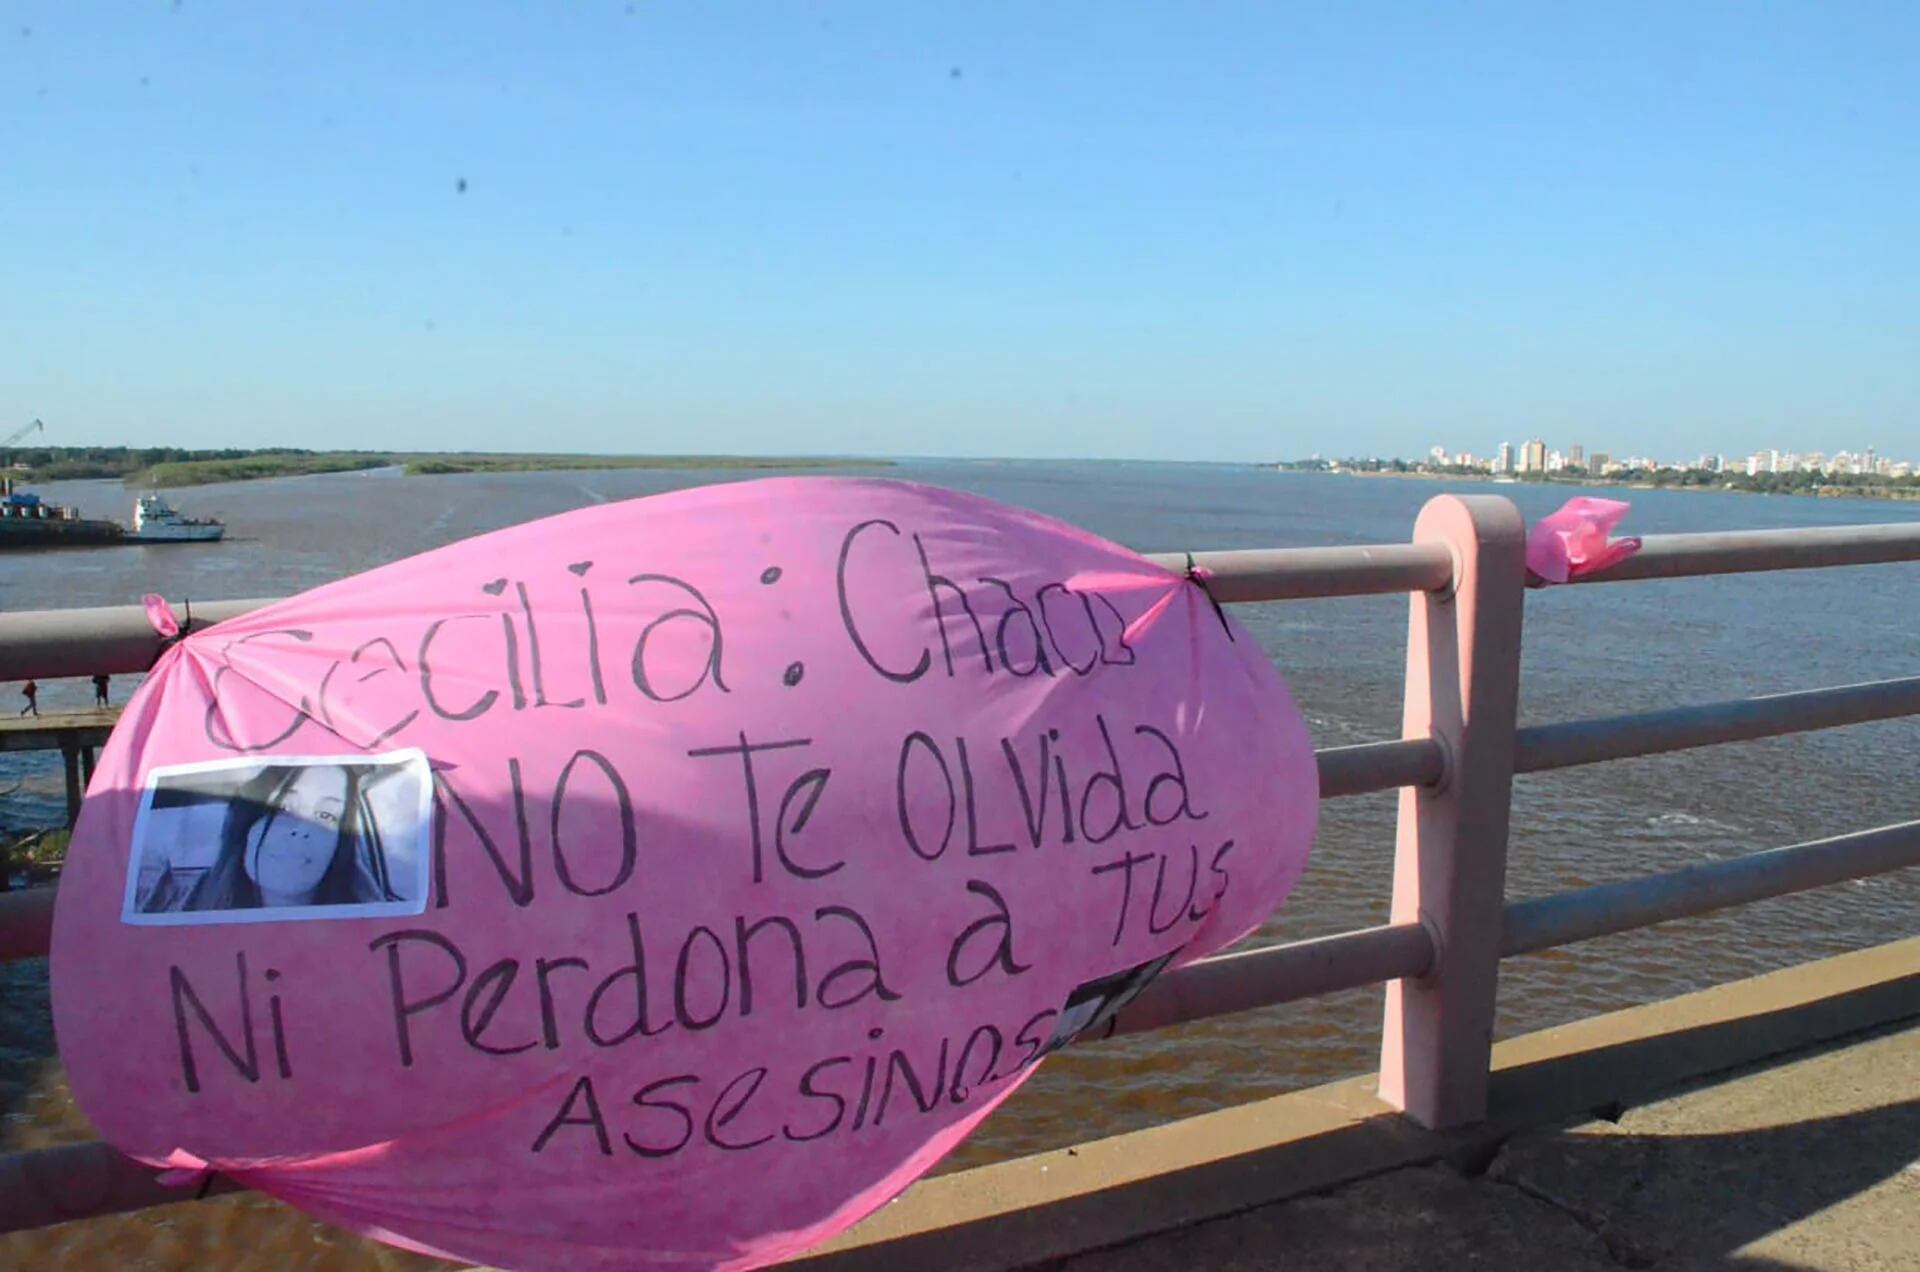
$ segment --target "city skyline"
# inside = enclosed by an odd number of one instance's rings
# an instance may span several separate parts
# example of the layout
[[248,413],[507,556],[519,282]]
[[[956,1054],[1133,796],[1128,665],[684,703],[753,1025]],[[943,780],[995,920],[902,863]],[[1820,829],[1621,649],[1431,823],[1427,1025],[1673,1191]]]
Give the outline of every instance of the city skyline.
[[1429,447],[1424,461],[1442,467],[1461,467],[1510,474],[1578,469],[1600,473],[1667,468],[1682,471],[1738,472],[1750,475],[1803,472],[1868,475],[1896,478],[1912,477],[1920,468],[1912,459],[1881,454],[1871,444],[1857,450],[1784,450],[1774,447],[1735,454],[1713,451],[1684,456],[1623,452],[1588,447],[1583,443],[1569,443],[1563,448],[1550,447],[1543,437],[1529,437],[1517,445],[1501,440],[1488,455],[1467,450],[1449,451],[1441,443]]

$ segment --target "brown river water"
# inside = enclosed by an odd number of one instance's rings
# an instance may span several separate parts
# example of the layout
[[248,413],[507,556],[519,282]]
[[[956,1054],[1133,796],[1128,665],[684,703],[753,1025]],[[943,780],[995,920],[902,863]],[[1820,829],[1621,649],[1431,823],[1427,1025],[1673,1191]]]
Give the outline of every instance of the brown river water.
[[[1889,566],[1553,590],[1529,595],[1521,689],[1523,724],[1920,674],[1920,566]],[[485,531],[593,503],[754,474],[626,471],[411,477],[385,472],[210,486],[176,492],[182,512],[225,518],[231,535],[222,545],[21,552],[0,556],[0,610],[126,603],[151,590],[198,600],[289,593]],[[1523,898],[1920,816],[1920,722],[1907,720],[1522,778],[1516,783],[1508,895]],[[950,1170],[1136,1128],[1374,1068],[1383,991],[1371,989],[1079,1048],[1054,1058],[941,1167]],[[911,461],[889,471],[1048,512],[1143,551],[1404,541],[1421,503],[1446,488],[1504,493],[1537,518],[1575,491],[1296,475],[1210,465]],[[1511,961],[1503,967],[1498,1031],[1505,1036],[1920,932],[1920,872],[1909,871]],[[439,1266],[310,1221],[272,1201],[232,1198],[0,1238],[0,1267],[302,1268]],[[1397,736],[1408,601],[1402,596],[1242,606],[1237,612],[1284,671],[1321,747]],[[1254,941],[1297,940],[1384,921],[1391,873],[1394,797],[1384,794],[1328,802],[1305,880]],[[44,962],[0,966],[0,1150],[93,1138],[65,1091],[50,1024]],[[1626,529],[1648,533],[1917,520],[1920,508],[1894,503],[1636,490]],[[54,823],[61,813],[58,757],[0,760],[0,830]],[[42,492],[94,515],[126,516],[132,498],[115,483],[67,483]],[[84,705],[91,689],[81,682],[43,686],[42,709]],[[117,702],[134,681],[115,678]]]

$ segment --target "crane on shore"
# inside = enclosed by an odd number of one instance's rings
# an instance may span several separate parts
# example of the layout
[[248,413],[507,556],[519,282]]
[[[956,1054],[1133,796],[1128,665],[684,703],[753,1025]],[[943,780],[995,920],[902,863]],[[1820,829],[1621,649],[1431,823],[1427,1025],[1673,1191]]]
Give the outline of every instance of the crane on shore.
[[44,423],[37,417],[28,424],[8,434],[4,439],[0,439],[0,502],[12,497],[13,489],[11,477],[7,475],[12,467],[12,458],[9,449],[12,445],[36,430],[44,430]]
[[44,430],[44,424],[42,420],[36,418],[28,424],[16,430],[0,440],[0,451],[3,451],[36,430]]

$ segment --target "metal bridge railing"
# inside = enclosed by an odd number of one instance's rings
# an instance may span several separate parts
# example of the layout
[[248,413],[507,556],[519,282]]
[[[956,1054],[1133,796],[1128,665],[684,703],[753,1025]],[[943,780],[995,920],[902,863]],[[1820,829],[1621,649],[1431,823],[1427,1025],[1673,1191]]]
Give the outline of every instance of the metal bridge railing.
[[[1122,1013],[1113,1033],[1130,1033],[1385,982],[1388,992],[1380,1068],[1381,1097],[1429,1128],[1465,1125],[1485,1116],[1497,971],[1503,958],[1920,864],[1920,820],[1513,903],[1505,897],[1507,832],[1514,775],[1920,714],[1920,676],[1520,729],[1516,721],[1522,612],[1527,584],[1521,516],[1504,498],[1441,496],[1422,511],[1411,544],[1200,553],[1192,560],[1212,573],[1208,588],[1220,601],[1250,602],[1406,592],[1412,597],[1402,738],[1318,752],[1322,798],[1400,789],[1391,921],[1383,926],[1215,957],[1161,977]],[[1581,584],[1920,560],[1920,523],[1797,530],[1649,536],[1637,554]],[[0,1233],[184,1199],[147,1168],[97,1143],[0,1156]],[[160,647],[141,606],[0,615],[0,680],[137,671],[150,666]],[[0,894],[0,960],[44,955],[49,945],[53,889]],[[268,603],[253,599],[195,605],[196,629]],[[1182,555],[1158,558],[1176,569],[1188,564]]]

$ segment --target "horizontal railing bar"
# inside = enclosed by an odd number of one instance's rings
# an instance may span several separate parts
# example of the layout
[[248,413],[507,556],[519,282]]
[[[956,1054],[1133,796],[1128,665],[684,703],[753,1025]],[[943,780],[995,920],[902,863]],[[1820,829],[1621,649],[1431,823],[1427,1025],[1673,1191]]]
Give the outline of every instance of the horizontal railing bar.
[[[1506,907],[1505,957],[1675,918],[1920,863],[1920,821],[1693,867],[1623,884],[1607,885]],[[1431,938],[1420,924],[1397,924],[1211,958],[1163,976],[1122,1012],[1107,1036],[1113,1037],[1427,973],[1435,956]],[[158,1183],[158,1172],[97,1142],[0,1155],[0,1233],[188,1200],[188,1192]],[[219,1178],[209,1192],[231,1191],[239,1186]]]
[[[1224,603],[1441,590],[1451,585],[1454,565],[1445,547],[1432,543],[1389,544],[1197,552],[1190,560],[1210,573],[1209,591]],[[1920,560],[1920,523],[1780,530],[1646,536],[1638,553],[1609,568],[1574,580],[1583,583]],[[26,612],[0,615],[0,680],[130,673],[149,668],[161,646],[140,605]],[[270,603],[268,598],[203,602],[193,607],[196,626],[223,620]],[[1190,558],[1185,553],[1158,553],[1149,558],[1171,569],[1185,570]]]
[[1657,535],[1644,536],[1639,551],[1606,569],[1572,579],[1577,584],[1898,562],[1920,560],[1920,522],[1792,529]]
[[1502,957],[1514,956],[1920,864],[1920,820],[1690,866],[1661,874],[1596,886],[1508,905],[1505,909]]
[[[1428,932],[1416,923],[1373,928],[1212,958],[1161,976],[1121,1013],[1106,1037],[1155,1029],[1178,1023],[1258,1008],[1427,973],[1434,953]],[[101,1142],[0,1155],[0,1234],[192,1199],[196,1192],[159,1183],[157,1170],[126,1157]],[[211,1191],[235,1191],[239,1186],[223,1177]]]
[[[1452,562],[1445,550],[1429,544],[1404,543],[1320,548],[1196,552],[1192,564],[1209,571],[1208,590],[1221,603],[1391,593],[1445,588],[1451,582]],[[141,605],[0,613],[0,681],[132,673],[150,668],[162,646]],[[277,597],[195,603],[192,610],[196,629],[262,607]],[[1158,554],[1150,558],[1172,569],[1185,570],[1188,560],[1186,553]],[[175,604],[175,613],[185,617],[185,604]]]
[[[1209,571],[1208,590],[1222,602],[1392,593],[1445,588],[1451,581],[1452,562],[1446,551],[1427,544],[1404,543],[1321,548],[1195,552],[1192,563]],[[150,667],[161,647],[141,605],[31,611],[0,615],[0,680],[137,672]],[[192,612],[196,628],[257,609],[278,597],[194,603]],[[1150,558],[1172,569],[1185,570],[1189,558],[1184,553],[1158,554]],[[185,603],[175,603],[175,614],[185,617]]]
[[[1321,798],[1336,798],[1412,785],[1426,785],[1440,780],[1444,760],[1437,744],[1425,738],[1360,744],[1317,751]],[[55,887],[34,887],[0,894],[0,963],[42,956],[49,950]]]
[[1421,738],[1358,744],[1316,751],[1321,799],[1335,798],[1409,786],[1423,786],[1438,783],[1444,774],[1445,760],[1440,746],[1431,739]]
[[[1207,959],[1159,978],[1121,1013],[1106,1037],[1293,1001],[1398,978],[1425,975],[1435,953],[1426,930],[1416,923],[1369,929]],[[125,1157],[101,1142],[0,1155],[0,1234],[192,1199],[194,1192],[160,1184],[157,1170]],[[220,1178],[212,1191],[234,1191],[240,1186]]]
[[1431,967],[1435,952],[1429,932],[1417,922],[1371,928],[1209,958],[1159,977],[1119,1014],[1112,1029],[1101,1037],[1148,1031],[1190,1021],[1265,1007],[1397,979],[1423,977]]
[[1533,773],[1600,762],[1870,722],[1920,714],[1920,676],[1847,686],[1795,692],[1619,716],[1525,727],[1516,734],[1515,773]]
[[160,1171],[123,1155],[103,1142],[96,1141],[0,1154],[0,1234],[132,1211],[241,1190],[240,1184],[217,1176],[202,1193],[200,1185],[172,1186],[159,1182]]
[[[1528,727],[1518,732],[1515,772],[1527,773],[1742,740],[1920,714],[1920,676],[1832,689],[1808,691],[1633,715]],[[1321,798],[1333,798],[1438,782],[1444,773],[1444,754],[1431,739],[1404,739],[1317,750]],[[0,894],[0,962],[45,955],[50,937],[53,888],[34,888]]]
[[[1630,882],[1591,888],[1507,907],[1502,956],[1509,956],[1920,863],[1920,821],[1698,866]],[[1159,978],[1122,1012],[1106,1036],[1134,1033],[1428,973],[1435,951],[1425,927],[1411,923],[1383,926],[1207,959]],[[186,1200],[190,1194],[158,1183],[157,1172],[97,1142],[0,1156],[0,1233]],[[237,1186],[222,1179],[213,1191],[229,1191]],[[0,911],[0,934],[9,925]]]
[[[142,605],[0,613],[0,681],[134,673],[149,670],[161,651],[163,642],[152,626]],[[193,603],[190,613],[195,630],[270,604],[270,598],[247,599]],[[175,603],[173,612],[183,621],[187,615],[185,603]]]
[[[1206,586],[1215,599],[1224,602],[1247,602],[1443,590],[1451,585],[1454,571],[1451,555],[1443,545],[1428,543],[1195,552],[1190,563],[1210,573]],[[1147,558],[1171,569],[1185,572],[1190,561],[1186,553],[1157,553]]]

